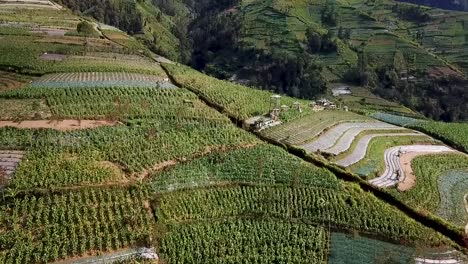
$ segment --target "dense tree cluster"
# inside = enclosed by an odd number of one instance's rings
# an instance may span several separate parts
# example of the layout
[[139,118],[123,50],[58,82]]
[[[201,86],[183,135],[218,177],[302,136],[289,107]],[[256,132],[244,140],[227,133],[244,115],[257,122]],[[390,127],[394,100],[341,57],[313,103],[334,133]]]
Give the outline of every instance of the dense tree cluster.
[[57,0],[58,3],[64,5],[77,12],[93,16],[93,17],[102,22],[117,27],[130,33],[137,33],[141,31],[142,27],[141,18],[135,7],[135,3],[131,1],[96,0]]
[[468,0],[443,0],[445,1],[437,0],[397,0],[401,2],[406,2],[421,5],[425,5],[446,9],[453,10],[457,10],[468,11]]
[[468,81],[458,76],[447,76],[440,78],[433,79],[425,78],[418,78],[417,81],[409,82],[404,78],[400,77],[393,67],[382,67],[377,69],[376,74],[377,83],[374,91],[383,97],[388,99],[401,102],[406,106],[421,112],[432,119],[446,121],[460,121],[468,119],[468,106],[466,103],[468,100]]
[[431,20],[430,16],[426,13],[422,7],[418,6],[399,4],[395,4],[393,7],[393,12],[397,13],[401,19],[418,23],[422,23],[427,22]]

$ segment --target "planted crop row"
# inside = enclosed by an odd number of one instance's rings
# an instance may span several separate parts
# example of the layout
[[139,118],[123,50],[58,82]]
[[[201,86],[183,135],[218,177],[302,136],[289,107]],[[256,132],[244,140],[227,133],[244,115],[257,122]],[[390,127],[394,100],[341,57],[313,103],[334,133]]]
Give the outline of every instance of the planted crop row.
[[[8,68],[11,67],[17,69],[21,69],[22,72],[40,74],[50,73],[71,72],[133,72],[161,76],[165,76],[164,72],[158,64],[150,62],[94,57],[81,56],[85,53],[84,46],[49,43],[35,42],[36,37],[32,36],[8,36],[0,41],[0,66]],[[45,53],[70,55],[68,58],[62,61],[49,61],[40,59],[40,56]],[[107,48],[96,48],[105,52]]]
[[351,122],[360,120],[364,121],[370,118],[350,112],[326,110],[314,113],[284,124],[267,129],[263,133],[267,136],[274,139],[285,142],[289,144],[296,145],[309,141],[321,133],[326,129],[335,124],[345,121]]
[[[62,132],[51,130],[23,130],[11,128],[0,128],[0,147],[8,149],[22,149],[35,150],[54,153],[58,151],[72,154],[78,156],[88,154],[93,151],[98,151],[99,160],[108,161],[119,164],[128,172],[140,172],[164,161],[181,159],[223,148],[234,148],[240,145],[258,142],[256,138],[242,130],[238,129],[225,121],[211,121],[177,119],[173,120],[157,121],[152,122],[147,121],[134,121],[126,126],[104,127],[93,129],[68,132]],[[21,186],[47,186],[52,184],[44,184],[48,180],[33,181],[41,176],[35,174],[34,170],[25,170],[22,179],[25,183],[17,184]],[[49,180],[62,186],[64,182],[79,183],[80,174],[68,174],[64,172],[57,175],[64,175],[73,179]],[[34,159],[30,161],[32,167],[42,164],[41,155],[33,155]],[[54,167],[60,171],[63,167]],[[71,162],[75,162],[72,158]]]
[[[83,72],[79,73],[65,73],[51,74],[44,76],[38,80],[34,81],[31,86],[36,87],[61,88],[74,87],[72,88],[93,87],[163,87],[163,78],[158,76],[121,72]],[[169,87],[168,83],[165,87]]]
[[[271,97],[273,93],[266,91],[250,88],[240,85],[210,77],[188,67],[179,65],[169,64],[164,64],[164,66],[169,72],[172,78],[180,85],[200,93],[214,103],[222,107],[239,119],[245,119],[254,116],[268,113],[271,109]],[[301,114],[298,110],[291,109],[281,115],[281,120],[284,122],[306,115],[312,111],[308,105],[308,101],[295,99],[290,97],[285,96],[281,98],[281,104],[291,107],[295,101],[299,101],[302,105],[303,112]]]
[[71,88],[61,89],[48,88],[40,89],[29,88],[0,94],[0,97],[9,98],[40,98],[45,97],[54,116],[59,118],[92,119],[100,119],[104,118],[111,119],[136,118],[186,118],[228,120],[224,116],[203,104],[194,94],[182,89],[177,89],[165,90],[153,88],[136,87],[132,88],[83,88],[75,89]]
[[445,141],[450,144],[458,147],[468,153],[468,123],[447,123],[441,122],[429,121],[427,122],[421,122],[411,126],[415,129],[420,130],[433,136]]
[[40,149],[28,152],[26,156],[19,166],[9,184],[9,188],[25,190],[32,188],[45,188],[77,185],[93,184],[115,182],[125,182],[126,178],[118,166],[101,159],[98,151],[93,151],[83,152],[79,155],[46,149]]
[[333,174],[325,169],[316,167],[304,162],[299,159],[276,147],[269,145],[259,145],[252,148],[235,150],[234,151],[212,154],[204,157],[184,164],[180,164],[168,170],[152,175],[152,180],[151,185],[154,191],[158,192],[212,185],[226,182],[235,183],[256,183],[273,184],[302,185],[323,187],[333,189],[339,189],[341,185]]
[[422,226],[396,209],[357,189],[351,188],[342,191],[304,187],[291,188],[287,187],[230,187],[228,188],[216,188],[170,193],[161,195],[157,201],[158,219],[172,222],[218,219],[233,217],[246,216],[262,218],[267,217],[326,224],[342,228],[359,230],[376,234],[397,240],[413,241],[418,240],[436,244],[440,242],[440,237],[429,229]]
[[102,189],[98,190],[86,190],[61,194],[49,194],[42,196],[29,196],[14,198],[1,205],[0,224],[0,263],[44,263],[73,256],[81,256],[85,254],[91,254],[95,251],[108,251],[131,246],[147,241],[152,231],[151,215],[144,205],[147,194],[140,189],[125,190],[121,189]]
[[[405,192],[394,192],[394,194],[406,203],[414,207],[432,212],[437,213],[440,206],[446,207],[447,211],[441,215],[448,220],[453,221],[457,224],[461,225],[465,222],[459,217],[452,217],[451,212],[457,210],[463,212],[464,207],[463,200],[464,194],[468,193],[468,182],[461,177],[452,178],[448,172],[453,170],[468,171],[468,159],[466,156],[457,154],[447,154],[443,155],[432,155],[416,157],[412,162],[413,171],[416,177],[416,185],[411,189]],[[441,204],[441,202],[445,202],[450,201],[451,205]],[[454,187],[460,187],[456,193]]]
[[189,224],[170,225],[169,230],[162,239],[160,250],[161,258],[167,263],[285,263],[326,263],[327,255],[327,237],[326,232],[323,228],[294,223],[269,221],[259,221],[247,219],[239,219],[226,221],[204,222]]

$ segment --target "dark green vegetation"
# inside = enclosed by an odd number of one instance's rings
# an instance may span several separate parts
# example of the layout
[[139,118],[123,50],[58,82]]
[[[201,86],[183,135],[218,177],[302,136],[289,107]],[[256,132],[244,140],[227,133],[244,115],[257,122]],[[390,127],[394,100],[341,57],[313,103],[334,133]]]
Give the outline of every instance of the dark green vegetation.
[[426,5],[445,9],[454,10],[468,11],[468,1],[464,0],[449,0],[445,1],[433,0],[398,0],[398,1],[411,3],[421,5]]
[[[260,262],[325,263],[329,260],[331,231],[360,234],[409,248],[460,248],[462,235],[451,230],[449,224],[429,219],[433,214],[412,219],[402,206],[377,197],[362,186],[342,181],[354,177],[327,164],[314,165],[262,140],[232,124],[269,111],[271,92],[252,89],[210,77],[184,66],[164,64],[164,69],[153,59],[159,57],[120,30],[95,22],[88,17],[78,17],[67,11],[19,10],[0,14],[2,21],[20,22],[17,31],[7,24],[1,34],[0,49],[13,52],[0,54],[1,69],[32,75],[61,72],[59,84],[47,86],[54,77],[46,76],[36,80],[30,76],[8,73],[0,93],[0,102],[8,107],[0,110],[0,125],[8,119],[26,121],[36,119],[51,123],[63,119],[77,120],[76,130],[46,129],[40,126],[27,129],[0,127],[0,148],[3,152],[15,150],[24,154],[11,179],[0,169],[2,190],[0,201],[0,263],[41,263],[101,254],[136,247],[154,247],[164,263],[192,262],[217,263]],[[88,9],[93,1],[83,1],[82,14],[102,15],[106,21],[129,31],[141,21],[143,27],[137,36],[147,42],[151,27],[156,35],[163,36],[164,28],[157,21],[171,24],[185,8],[172,8],[176,2],[155,1],[162,10],[161,16],[144,20],[132,19],[133,14],[152,14],[154,6],[148,1],[123,1],[103,2],[103,7]],[[180,87],[167,88],[157,85],[149,87],[121,86],[118,77],[130,72],[144,73],[162,81],[170,76]],[[284,96],[281,103],[291,106],[297,101],[302,105],[303,112],[292,109],[281,114],[281,120],[293,124],[314,114],[307,101]],[[114,121],[111,126],[84,129],[80,124],[85,121]],[[217,8],[204,10],[209,1],[198,6],[200,14],[214,14],[232,3],[220,2]],[[332,52],[334,46],[330,38],[325,37],[319,52]],[[340,111],[325,111],[324,116],[339,122]],[[343,117],[367,120],[371,118],[348,112]],[[333,22],[333,10],[331,6],[324,21]],[[38,27],[51,29],[52,33],[32,32]],[[215,17],[207,15],[208,20],[198,19],[200,27]],[[308,65],[307,73],[316,73],[315,65]],[[124,12],[129,18],[119,21],[115,20]],[[302,47],[293,41],[290,49]],[[89,24],[99,35],[91,34]],[[77,34],[87,28],[85,36]],[[34,79],[33,85],[27,85],[30,79]]]

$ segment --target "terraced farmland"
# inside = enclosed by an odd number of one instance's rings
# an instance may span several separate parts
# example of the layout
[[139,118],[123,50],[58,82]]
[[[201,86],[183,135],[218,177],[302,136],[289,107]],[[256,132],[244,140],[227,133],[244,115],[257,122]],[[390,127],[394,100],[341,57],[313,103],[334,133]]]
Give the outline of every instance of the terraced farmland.
[[263,134],[278,141],[293,145],[299,145],[309,141],[320,135],[322,133],[327,129],[342,122],[356,122],[370,120],[369,118],[351,112],[335,111],[325,110],[314,113],[308,115],[275,127],[270,128],[264,131]]
[[370,183],[379,187],[389,187],[394,185],[400,182],[404,181],[407,176],[404,171],[401,164],[400,160],[400,156],[406,153],[418,152],[423,153],[436,153],[453,152],[454,150],[445,146],[429,145],[412,145],[408,146],[399,146],[391,148],[386,150],[384,154],[385,168],[385,172],[377,178],[370,180]]
[[[346,181],[346,173],[329,164],[308,162],[264,141],[240,127],[242,120],[269,112],[273,93],[218,80],[179,64],[162,64],[179,88],[169,85],[167,74],[155,59],[160,55],[153,54],[135,39],[112,27],[99,24],[98,31],[106,40],[94,36],[84,40],[75,34],[76,25],[87,16],[75,17],[69,10],[16,9],[0,13],[1,26],[9,29],[0,29],[0,67],[9,72],[21,72],[35,77],[9,73],[8,77],[32,84],[21,87],[7,83],[7,88],[0,91],[0,152],[0,174],[5,174],[0,185],[0,263],[93,262],[145,248],[161,257],[160,263],[329,263],[336,254],[336,245],[341,247],[350,240],[337,236],[337,232],[372,237],[375,247],[402,251],[401,260],[419,249],[427,253],[437,248],[462,250],[463,238],[450,225],[420,211],[423,207],[409,199],[410,209],[397,202],[379,198],[379,190]],[[291,108],[281,113],[282,125],[263,131],[265,136],[295,146],[320,142],[330,154],[340,158],[389,134],[399,138],[433,141],[408,129],[376,121],[370,117],[343,111],[314,111],[307,101],[282,95],[280,104]],[[278,25],[293,25],[299,38],[306,25],[299,20],[319,16],[319,9],[305,13],[267,0],[262,6],[243,6],[253,20]],[[337,72],[353,64],[352,51],[342,47],[340,51],[350,55],[348,59],[336,58]],[[448,186],[457,198],[445,197],[455,203],[464,187],[457,178],[457,184]],[[252,16],[257,10],[281,10],[256,19]],[[446,211],[450,221],[460,214],[458,206],[455,212]],[[283,17],[283,11],[295,16],[279,21],[267,21]],[[247,34],[258,33],[252,23]],[[295,102],[300,103],[302,112],[292,108]],[[290,48],[298,48],[298,44],[290,41]],[[123,263],[135,263],[127,259],[117,259]],[[452,206],[445,199],[441,207]],[[364,19],[371,28],[377,24]],[[322,137],[333,135],[330,143]],[[450,165],[460,171],[460,163]],[[390,190],[385,190],[385,195],[396,195]],[[440,193],[435,189],[430,189],[431,195]],[[370,140],[368,134],[381,136]],[[291,6],[305,5],[302,0]],[[414,168],[418,178],[421,169]],[[417,257],[426,258],[419,251]],[[364,143],[354,144],[364,138]]]
[[330,129],[324,133],[315,140],[310,143],[304,144],[299,146],[309,152],[313,152],[322,151],[327,153],[338,154],[344,151],[349,148],[352,142],[357,135],[362,132],[366,130],[400,130],[401,128],[388,124],[384,123],[376,122],[369,122],[361,123],[357,122],[355,123],[346,123],[340,124]]
[[71,87],[75,88],[92,87],[149,87],[174,88],[176,87],[169,83],[168,79],[162,76],[146,75],[134,73],[118,72],[89,72],[87,73],[63,73],[46,75],[39,79],[34,81],[31,86],[34,87],[61,88],[66,88]]
[[366,135],[361,138],[356,144],[354,148],[353,152],[342,158],[334,162],[341,166],[346,167],[350,166],[358,162],[364,158],[366,154],[369,143],[374,139],[378,137],[382,137],[403,136],[425,136],[414,132],[409,133],[390,133],[372,134]]

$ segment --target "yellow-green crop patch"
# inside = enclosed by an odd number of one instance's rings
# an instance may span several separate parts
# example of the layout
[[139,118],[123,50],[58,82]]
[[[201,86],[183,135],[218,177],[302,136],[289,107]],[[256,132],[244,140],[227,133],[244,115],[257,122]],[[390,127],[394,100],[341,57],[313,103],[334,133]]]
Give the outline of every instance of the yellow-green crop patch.
[[22,100],[14,99],[0,99],[0,120],[21,120],[42,119],[46,119],[50,117],[51,113],[49,108],[46,104],[44,100],[40,99],[20,99]]

